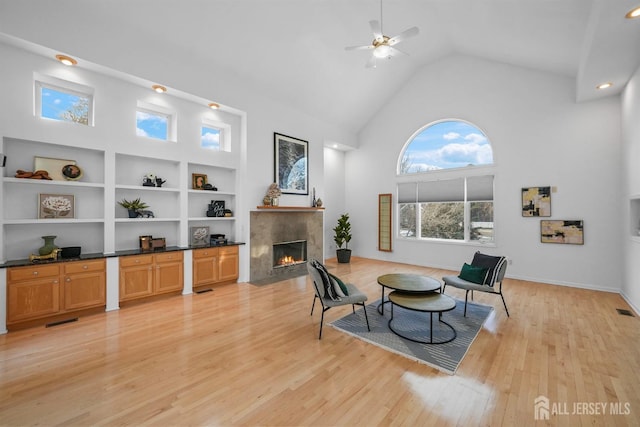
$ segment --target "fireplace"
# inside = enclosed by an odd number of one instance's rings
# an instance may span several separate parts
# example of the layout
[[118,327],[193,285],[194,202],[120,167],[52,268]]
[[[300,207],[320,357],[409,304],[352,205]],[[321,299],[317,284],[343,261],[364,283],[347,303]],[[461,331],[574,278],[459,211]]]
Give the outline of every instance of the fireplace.
[[306,240],[299,240],[295,241],[273,243],[273,268],[282,268],[303,263],[307,261],[307,244]]
[[[250,281],[254,284],[264,284],[295,277],[307,275],[307,261],[311,259],[323,260],[323,224],[324,212],[320,210],[301,210],[289,211],[285,209],[278,210],[259,210],[250,212]],[[278,261],[285,256],[293,258]]]

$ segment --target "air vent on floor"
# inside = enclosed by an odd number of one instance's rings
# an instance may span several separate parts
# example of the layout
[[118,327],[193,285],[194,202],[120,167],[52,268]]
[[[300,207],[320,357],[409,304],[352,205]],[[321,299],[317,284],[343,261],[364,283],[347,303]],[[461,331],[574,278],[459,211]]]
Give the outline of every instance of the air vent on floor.
[[633,317],[635,317],[633,313],[630,310],[617,308],[616,311],[619,313],[617,314]]
[[49,323],[45,325],[47,328],[50,327],[57,326],[62,324],[74,322],[78,320],[77,316],[76,318],[72,318],[54,322]]
[[208,289],[203,289],[195,291],[196,294],[199,294],[208,292],[212,292],[213,290],[210,288],[206,288]]

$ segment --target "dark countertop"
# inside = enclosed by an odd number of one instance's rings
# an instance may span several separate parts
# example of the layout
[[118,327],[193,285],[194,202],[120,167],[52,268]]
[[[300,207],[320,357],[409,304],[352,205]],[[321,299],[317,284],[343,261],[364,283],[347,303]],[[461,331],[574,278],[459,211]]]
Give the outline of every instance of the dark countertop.
[[117,251],[112,254],[96,253],[86,254],[82,254],[78,257],[70,258],[59,258],[55,260],[31,261],[28,259],[10,260],[0,265],[0,268],[18,267],[68,262],[106,258],[147,254],[181,251],[194,249],[211,248],[229,246],[237,246],[246,244],[241,242],[228,242],[224,245],[209,245],[182,247],[173,246],[152,251],[142,251],[139,249]]

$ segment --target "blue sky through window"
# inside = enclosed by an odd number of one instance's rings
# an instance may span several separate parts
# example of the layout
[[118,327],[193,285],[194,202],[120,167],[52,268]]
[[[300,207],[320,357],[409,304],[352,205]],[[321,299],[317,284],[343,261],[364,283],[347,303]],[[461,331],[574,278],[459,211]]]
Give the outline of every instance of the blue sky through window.
[[203,126],[201,132],[201,147],[207,149],[220,150],[220,129],[212,128]]
[[55,90],[51,88],[42,86],[41,91],[41,117],[58,120],[69,120],[62,116],[65,112],[71,110],[73,106],[81,100],[81,96]]
[[484,133],[474,126],[466,122],[451,120],[439,122],[427,127],[417,134],[407,146],[403,155],[404,173],[413,173],[444,169],[464,167],[470,165],[478,165],[493,164],[492,148]]
[[168,140],[168,127],[169,117],[166,115],[138,110],[136,113],[136,132],[138,136],[142,136],[164,140]]

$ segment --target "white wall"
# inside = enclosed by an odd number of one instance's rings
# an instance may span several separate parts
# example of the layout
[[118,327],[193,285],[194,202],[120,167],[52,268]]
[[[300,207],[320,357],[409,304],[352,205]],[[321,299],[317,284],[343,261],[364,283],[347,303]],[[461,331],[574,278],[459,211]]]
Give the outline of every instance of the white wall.
[[[359,134],[359,149],[346,154],[346,208],[352,215],[354,255],[458,270],[479,249],[508,256],[512,261],[506,274],[511,277],[565,285],[616,291],[621,288],[621,261],[620,164],[621,146],[619,97],[614,97],[576,105],[573,79],[462,56],[454,56],[423,68],[384,107]],[[428,123],[445,118],[459,118],[473,123],[486,133],[494,149],[496,248],[451,244],[441,244],[395,239],[393,253],[377,252],[377,194],[396,193],[396,163],[403,145],[416,130]],[[585,228],[585,242],[583,246],[540,243],[539,219],[521,217],[521,187],[557,186],[557,192],[552,194],[552,219],[583,219]]]
[[336,257],[333,227],[337,225],[338,218],[344,213],[345,199],[345,152],[331,148],[325,148],[324,153],[325,164],[324,165],[324,186],[325,190],[321,197],[326,208],[324,216],[325,221],[324,238],[325,243],[324,252],[325,258],[330,259]]
[[640,196],[640,169],[638,165],[640,158],[640,67],[626,87],[622,97],[623,160],[624,180],[622,201],[619,205],[625,216],[622,222],[624,229],[623,245],[625,249],[624,278],[623,279],[622,294],[629,303],[633,306],[636,313],[640,313],[640,261],[640,240],[630,238],[629,196]]

